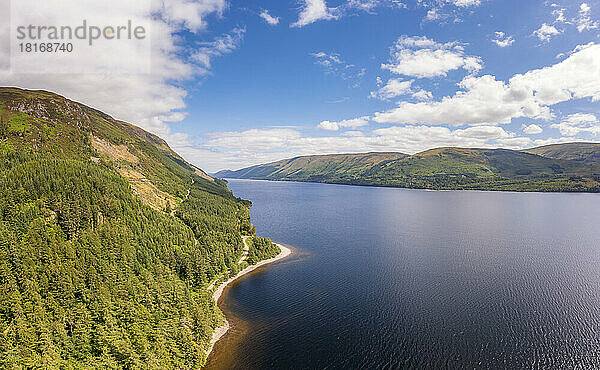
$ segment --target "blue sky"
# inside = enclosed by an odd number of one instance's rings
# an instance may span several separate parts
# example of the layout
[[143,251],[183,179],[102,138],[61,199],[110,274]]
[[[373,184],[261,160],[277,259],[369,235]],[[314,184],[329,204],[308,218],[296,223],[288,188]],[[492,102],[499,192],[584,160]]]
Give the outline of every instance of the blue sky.
[[170,7],[157,11],[167,27],[170,58],[188,72],[174,75],[158,68],[155,76],[110,81],[112,87],[147,98],[143,107],[125,104],[128,95],[115,95],[114,100],[77,88],[63,77],[7,77],[9,83],[26,87],[46,88],[72,97],[159,134],[191,162],[207,170],[232,169],[305,154],[376,151],[398,151],[412,153],[438,146],[452,146],[521,148],[566,141],[597,141],[600,133],[600,0],[571,1],[459,0],[316,0],[278,1],[171,0]]

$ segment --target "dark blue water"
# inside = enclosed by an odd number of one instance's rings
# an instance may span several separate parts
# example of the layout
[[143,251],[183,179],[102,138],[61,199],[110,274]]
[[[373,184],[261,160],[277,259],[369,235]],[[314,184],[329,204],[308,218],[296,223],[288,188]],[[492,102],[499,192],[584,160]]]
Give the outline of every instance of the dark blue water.
[[304,183],[231,180],[230,187],[237,196],[252,200],[252,218],[259,234],[298,248],[295,257],[267,267],[235,284],[225,295],[223,310],[234,317],[234,330],[217,346],[209,364],[210,368],[260,369],[453,368],[600,368],[600,195],[478,192],[441,192]]

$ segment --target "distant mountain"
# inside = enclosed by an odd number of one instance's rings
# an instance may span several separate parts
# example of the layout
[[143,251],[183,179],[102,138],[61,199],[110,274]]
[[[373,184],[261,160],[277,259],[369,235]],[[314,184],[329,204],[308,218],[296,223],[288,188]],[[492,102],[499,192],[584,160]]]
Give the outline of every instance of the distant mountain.
[[576,161],[593,162],[600,162],[600,144],[596,143],[567,143],[563,144],[558,144],[543,146],[523,151],[545,157],[556,159],[572,160]]
[[[187,369],[203,367],[213,330],[222,324],[223,316],[214,303],[207,287],[245,267],[247,262],[238,263],[244,248],[241,235],[255,236],[249,217],[249,202],[234,197],[224,181],[212,178],[180,157],[161,139],[133,125],[117,120],[99,111],[49,92],[0,87],[0,367],[9,369],[28,368],[110,368]],[[259,243],[251,243],[249,254],[256,260],[273,257],[273,244],[262,239]]]
[[298,157],[279,161],[267,164],[254,166],[235,171],[224,170],[213,175],[219,178],[236,178],[259,179],[282,180],[311,181],[318,181],[337,177],[352,178],[359,176],[375,166],[384,163],[408,157],[408,155],[400,153],[383,153],[347,154],[339,154]]
[[469,189],[519,191],[565,191],[596,192],[600,191],[600,161],[598,157],[600,144],[580,143],[570,143],[519,151],[499,149],[438,148],[411,155],[399,153],[377,153],[304,156],[246,168],[235,171],[220,171],[214,175],[219,178],[236,178],[316,182],[446,190]]

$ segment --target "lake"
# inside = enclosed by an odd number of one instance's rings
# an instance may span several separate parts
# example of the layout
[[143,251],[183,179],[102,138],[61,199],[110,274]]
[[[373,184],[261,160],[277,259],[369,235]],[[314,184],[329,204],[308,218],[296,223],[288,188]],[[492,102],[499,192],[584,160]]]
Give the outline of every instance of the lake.
[[444,192],[307,183],[230,180],[229,187],[238,196],[253,201],[252,218],[258,234],[297,248],[291,258],[265,267],[237,282],[225,292],[222,306],[235,328],[216,346],[207,367],[213,369],[314,369],[469,368],[600,368],[600,194],[512,193],[464,191]]

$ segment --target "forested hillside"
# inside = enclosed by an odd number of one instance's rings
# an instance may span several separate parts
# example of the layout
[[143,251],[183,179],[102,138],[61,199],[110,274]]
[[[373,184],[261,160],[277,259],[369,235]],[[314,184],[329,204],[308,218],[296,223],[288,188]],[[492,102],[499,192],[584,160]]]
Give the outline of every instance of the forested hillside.
[[[0,87],[0,363],[3,368],[197,368],[203,365],[213,329],[222,323],[222,315],[211,299],[210,283],[236,273],[248,263],[237,263],[243,251],[242,235],[255,235],[249,216],[249,202],[234,197],[223,181],[212,178],[186,162],[169,148],[163,140],[129,124],[115,120],[103,113],[51,93]],[[278,253],[277,247],[267,240],[254,244],[251,253],[268,259]]]
[[447,190],[471,189],[486,190],[527,191],[559,191],[600,192],[600,144],[586,143],[572,143],[536,148],[524,151],[499,149],[438,148],[411,155],[395,153],[344,154],[300,157],[247,168],[235,171],[219,171],[215,176],[222,178],[238,178],[335,183],[343,184],[388,186],[410,188]]

